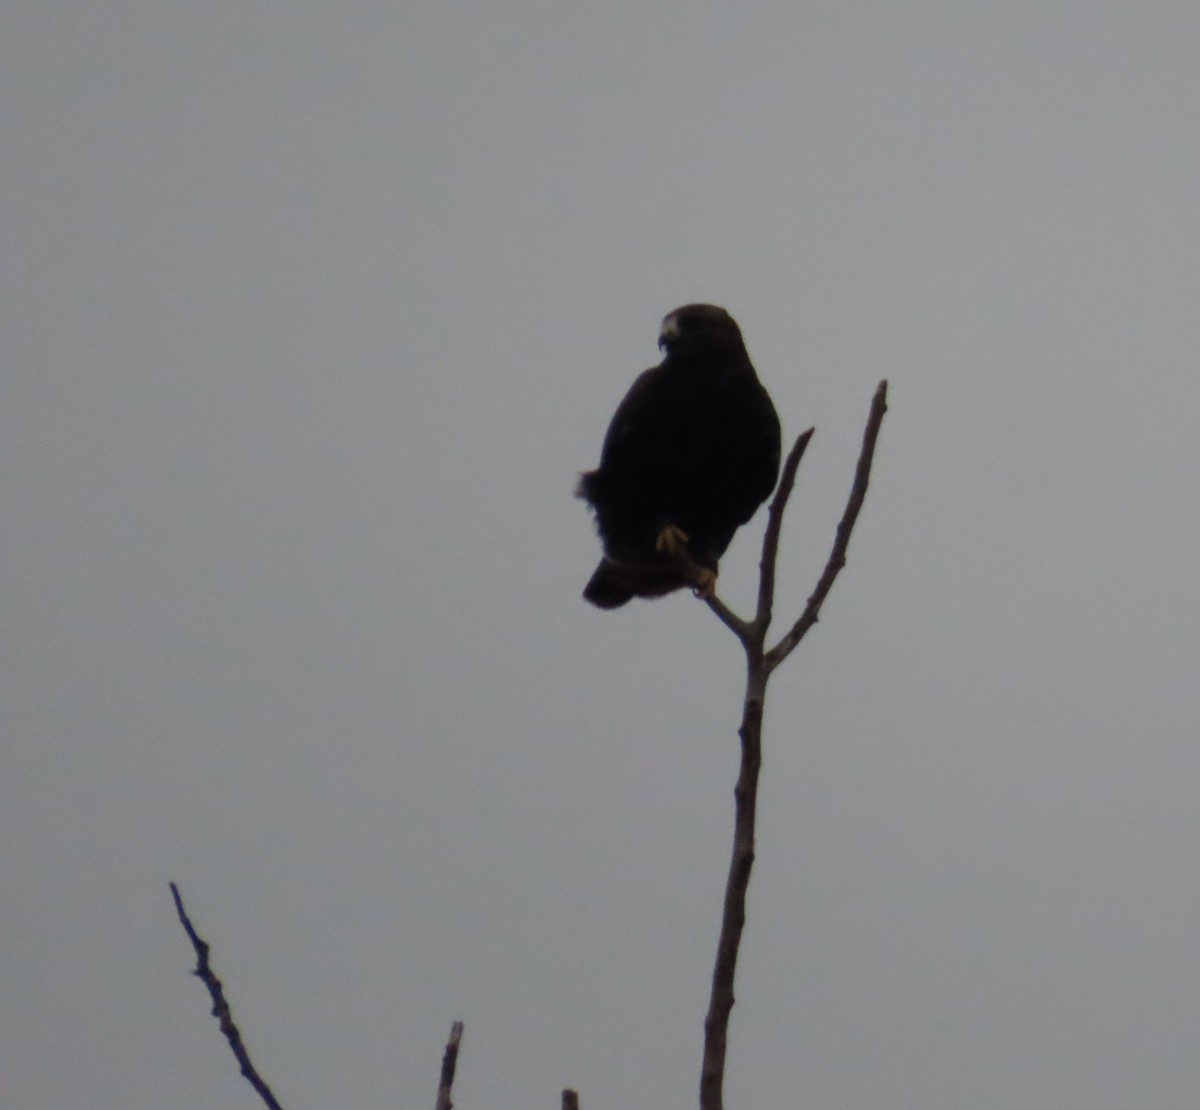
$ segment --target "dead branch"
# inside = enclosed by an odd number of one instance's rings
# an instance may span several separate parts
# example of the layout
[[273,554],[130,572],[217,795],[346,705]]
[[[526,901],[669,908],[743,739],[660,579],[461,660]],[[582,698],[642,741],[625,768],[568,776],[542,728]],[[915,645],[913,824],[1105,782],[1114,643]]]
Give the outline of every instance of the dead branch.
[[170,887],[179,919],[193,946],[197,957],[197,964],[193,972],[207,987],[213,1002],[212,1015],[218,1019],[221,1033],[225,1036],[244,1076],[270,1110],[283,1110],[252,1062],[240,1033],[232,1018],[230,1006],[224,995],[222,984],[213,971],[209,961],[210,946],[198,935],[185,911],[181,895],[175,883],[171,882]]
[[761,557],[759,590],[754,620],[746,621],[714,597],[707,599],[710,608],[742,643],[747,659],[747,678],[740,729],[741,763],[735,790],[735,827],[708,1012],[706,1018],[700,1089],[700,1110],[723,1110],[723,1090],[729,1018],[735,1001],[733,987],[737,960],[745,918],[745,900],[754,859],[757,789],[762,756],[761,739],[766,687],[771,673],[791,652],[818,618],[819,611],[846,559],[847,546],[867,490],[876,442],[886,408],[887,381],[881,382],[874,395],[849,501],[839,524],[831,554],[802,615],[783,638],[770,652],[763,650],[774,604],[775,570],[783,514],[793,488],[799,464],[814,430],[810,429],[799,436],[784,463],[778,488],[770,504]]
[[777,488],[768,510],[768,519],[763,542],[763,551],[760,561],[760,579],[754,623],[761,628],[760,647],[771,620],[775,585],[775,567],[784,510],[792,492],[800,463],[816,428],[809,428],[798,437],[785,461]]
[[[824,569],[800,617],[773,649],[764,650],[774,604],[775,572],[782,521],[801,460],[813,434],[811,427],[797,438],[783,466],[778,487],[769,506],[762,551],[756,611],[751,621],[739,616],[714,595],[705,599],[710,609],[740,640],[747,658],[747,675],[740,734],[741,762],[735,790],[734,836],[705,1030],[700,1090],[700,1110],[723,1110],[723,1088],[729,1019],[734,1003],[733,983],[745,918],[745,900],[754,859],[757,789],[762,756],[761,741],[766,688],[771,673],[783,662],[818,619],[820,610],[845,562],[849,541],[867,492],[876,443],[887,406],[887,381],[882,381],[874,395],[849,499],[837,529],[834,544]],[[187,914],[175,882],[170,887],[180,921],[196,952],[197,964],[193,973],[204,982],[213,1001],[213,1012],[243,1074],[270,1110],[283,1110],[253,1064],[224,995],[223,986],[211,968],[208,944],[198,935]],[[464,1023],[455,1021],[444,1053],[435,1110],[454,1110],[450,1099]],[[579,1110],[577,1091],[562,1090],[562,1110]],[[680,561],[703,582],[701,571],[684,554]]]
[[444,1052],[435,1110],[452,1110],[451,1092],[454,1078],[459,1047],[464,1029],[462,1021],[453,1021],[450,1036]]
[[849,541],[867,492],[876,442],[887,407],[887,380],[880,383],[873,398],[852,488],[844,513],[837,527],[835,542],[823,572],[800,617],[779,643],[768,652],[766,661],[769,670],[773,670],[788,656],[819,617],[819,612],[839,573],[846,563],[846,553]]

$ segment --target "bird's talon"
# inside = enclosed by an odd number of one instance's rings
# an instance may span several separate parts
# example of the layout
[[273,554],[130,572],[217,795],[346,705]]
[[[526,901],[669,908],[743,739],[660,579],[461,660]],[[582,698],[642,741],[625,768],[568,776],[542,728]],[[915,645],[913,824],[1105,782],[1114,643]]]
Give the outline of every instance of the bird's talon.
[[693,585],[694,596],[700,599],[707,600],[715,596],[717,580],[716,573],[706,568],[699,568],[696,573]]
[[658,554],[677,555],[684,552],[689,541],[688,535],[676,525],[671,524],[662,528],[655,539],[655,549]]

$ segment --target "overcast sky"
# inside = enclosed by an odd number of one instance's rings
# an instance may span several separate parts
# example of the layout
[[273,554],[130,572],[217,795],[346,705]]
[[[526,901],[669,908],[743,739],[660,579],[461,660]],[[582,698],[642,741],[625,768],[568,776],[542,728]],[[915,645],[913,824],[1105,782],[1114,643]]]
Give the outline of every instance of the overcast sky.
[[[166,885],[179,882],[260,1067],[288,1108],[430,1106],[451,1020],[466,1021],[455,1102],[464,1110],[555,1106],[563,1085],[578,1085],[585,1110],[693,1106],[731,826],[742,666],[737,642],[686,594],[602,614],[579,599],[599,547],[573,478],[596,461],[607,418],[636,373],[655,361],[660,317],[687,300],[728,306],[790,435],[817,425],[784,531],[777,615],[797,615],[831,544],[875,383],[891,380],[891,407],[849,563],[813,633],[772,679],[758,845],[731,1037],[728,1104],[851,1110],[1191,1110],[1200,1090],[1200,611],[1197,416],[1200,411],[1200,9],[1192,2],[833,3],[327,3],[8,0],[0,19],[0,730],[0,1107],[212,1110],[259,1105],[220,1038]],[[744,612],[753,594],[760,516],[723,560],[721,596]]]

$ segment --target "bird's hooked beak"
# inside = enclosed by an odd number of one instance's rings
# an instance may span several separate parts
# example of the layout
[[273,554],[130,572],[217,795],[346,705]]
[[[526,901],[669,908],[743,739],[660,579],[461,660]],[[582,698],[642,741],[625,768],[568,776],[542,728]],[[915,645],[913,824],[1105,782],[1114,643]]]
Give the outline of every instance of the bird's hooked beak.
[[664,351],[679,337],[680,330],[676,315],[672,313],[665,318],[662,323],[658,343],[659,348]]

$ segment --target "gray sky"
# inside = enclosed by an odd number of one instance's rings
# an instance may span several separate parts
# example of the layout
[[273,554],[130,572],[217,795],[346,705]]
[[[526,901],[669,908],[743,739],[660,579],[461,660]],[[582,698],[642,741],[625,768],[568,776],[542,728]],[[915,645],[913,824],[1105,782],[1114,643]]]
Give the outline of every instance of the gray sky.
[[[735,640],[686,595],[602,615],[578,598],[599,547],[573,486],[632,376],[655,360],[658,319],[682,301],[709,299],[733,311],[790,434],[818,425],[784,532],[779,615],[795,615],[818,573],[846,492],[873,385],[889,377],[893,404],[849,565],[815,631],[772,682],[759,846],[732,1030],[729,1104],[931,1110],[1193,1108],[1200,1085],[1200,681],[1196,428],[1200,339],[1200,10],[1192,3],[629,4],[76,3],[11,0],[0,20],[0,494],[3,627],[0,675],[0,1106],[9,1107],[254,1107],[210,1016],[166,887],[179,881],[259,1063],[288,1107],[430,1105],[450,1020],[467,1021],[456,1095],[461,1108],[554,1106],[563,1084],[579,1085],[586,1109],[695,1105],[701,1030],[730,835],[741,663]],[[722,596],[747,608],[762,520],[755,518],[723,562]]]

